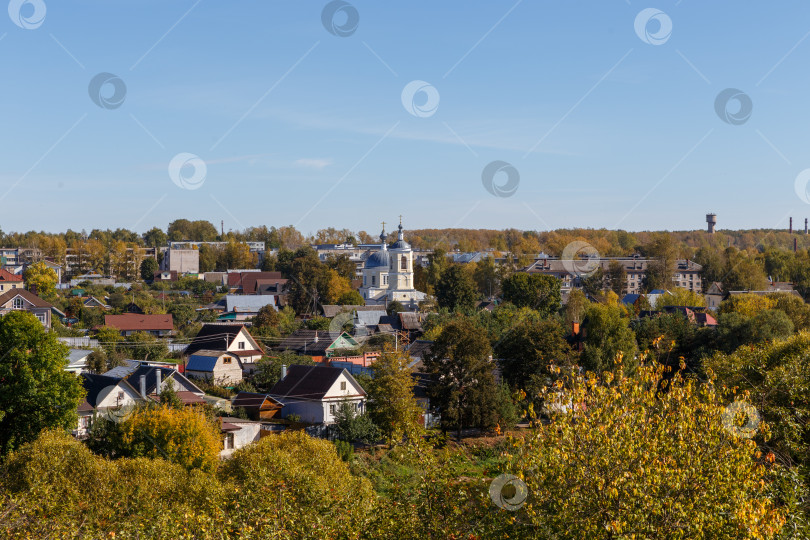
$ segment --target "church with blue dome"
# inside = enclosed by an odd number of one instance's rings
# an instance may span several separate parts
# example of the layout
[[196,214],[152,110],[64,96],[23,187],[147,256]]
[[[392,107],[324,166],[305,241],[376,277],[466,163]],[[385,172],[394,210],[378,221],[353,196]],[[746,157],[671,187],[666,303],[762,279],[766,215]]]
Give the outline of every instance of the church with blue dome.
[[389,246],[384,228],[380,236],[381,243],[379,249],[371,253],[365,261],[363,269],[363,283],[359,290],[367,305],[385,305],[396,300],[409,308],[416,308],[420,302],[426,298],[426,293],[415,290],[414,285],[413,262],[413,251],[411,247],[404,239],[402,223],[400,219],[397,241]]

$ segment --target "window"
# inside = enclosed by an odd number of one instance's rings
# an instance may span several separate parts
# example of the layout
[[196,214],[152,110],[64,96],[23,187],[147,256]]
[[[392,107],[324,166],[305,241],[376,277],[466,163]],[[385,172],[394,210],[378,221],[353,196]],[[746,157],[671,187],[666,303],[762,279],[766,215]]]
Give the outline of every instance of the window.
[[232,362],[232,358],[228,357],[224,357],[223,359],[223,363],[226,364],[231,364]]
[[232,433],[227,433],[224,438],[224,449],[228,450],[229,449],[233,449],[234,447],[234,434]]
[[14,298],[13,303],[13,309],[17,309],[18,310],[23,309],[24,305],[23,299],[19,296]]
[[401,258],[401,270],[407,270],[407,257],[403,255]]
[[371,283],[372,287],[376,285],[376,276],[372,276],[371,279]]
[[238,345],[238,348],[241,350],[245,350],[245,343],[244,341],[240,341]]
[[37,313],[36,315],[39,321],[44,325],[46,324],[46,315],[43,313]]
[[340,389],[341,391],[345,391],[346,389],[346,382],[344,381],[343,380],[340,384]]
[[335,405],[331,405],[330,404],[329,409],[330,414],[334,415],[336,411],[336,407]]

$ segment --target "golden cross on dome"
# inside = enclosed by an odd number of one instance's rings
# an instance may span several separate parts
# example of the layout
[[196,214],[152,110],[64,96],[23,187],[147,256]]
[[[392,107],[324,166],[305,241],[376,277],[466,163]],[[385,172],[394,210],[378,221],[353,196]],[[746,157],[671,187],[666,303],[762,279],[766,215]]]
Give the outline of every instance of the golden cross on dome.
[[384,220],[382,223],[383,231],[386,223]]
[[402,217],[404,216],[400,215],[399,216],[400,223],[399,224],[401,227],[402,223]]

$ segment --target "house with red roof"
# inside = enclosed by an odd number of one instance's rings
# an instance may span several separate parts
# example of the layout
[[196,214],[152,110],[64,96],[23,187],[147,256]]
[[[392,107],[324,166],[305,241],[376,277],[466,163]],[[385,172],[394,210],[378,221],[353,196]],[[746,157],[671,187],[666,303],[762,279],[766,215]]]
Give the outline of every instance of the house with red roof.
[[113,327],[119,330],[123,336],[128,336],[137,332],[145,332],[158,337],[164,337],[172,335],[174,331],[172,314],[147,314],[127,313],[119,315],[105,315],[105,325],[109,327]]
[[23,276],[14,274],[0,267],[0,293],[3,293],[13,289],[22,289],[24,283]]

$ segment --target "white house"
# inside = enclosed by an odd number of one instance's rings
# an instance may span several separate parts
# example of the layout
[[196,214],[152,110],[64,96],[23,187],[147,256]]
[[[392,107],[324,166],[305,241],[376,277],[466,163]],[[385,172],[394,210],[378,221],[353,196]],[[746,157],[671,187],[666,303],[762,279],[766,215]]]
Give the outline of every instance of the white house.
[[346,369],[319,365],[310,366],[294,365],[289,367],[284,377],[270,390],[269,395],[283,404],[282,417],[287,418],[291,415],[296,415],[303,422],[315,424],[331,424],[335,422],[335,414],[339,405],[344,401],[348,402],[361,414],[365,412],[366,392]]
[[213,323],[206,323],[201,329],[197,335],[184,351],[184,355],[189,357],[202,350],[229,352],[237,355],[242,365],[243,373],[248,374],[254,372],[256,363],[265,354],[259,343],[252,337],[243,324]]
[[225,351],[200,350],[189,356],[185,369],[185,376],[193,378],[199,378],[211,381],[224,385],[236,384],[243,379],[243,366],[237,354]]
[[220,453],[220,457],[229,457],[234,451],[242,448],[260,439],[261,423],[259,422],[232,417],[222,417],[220,420],[220,430],[223,435],[223,448]]
[[73,435],[79,438],[86,437],[96,414],[100,414],[114,421],[122,419],[139,403],[145,400],[133,386],[124,379],[88,373],[81,373],[81,380],[86,392],[85,399],[78,408],[78,427],[73,431]]
[[63,368],[67,371],[78,374],[82,373],[87,371],[86,363],[89,356],[93,352],[92,350],[76,349],[70,349],[67,358],[67,365]]

